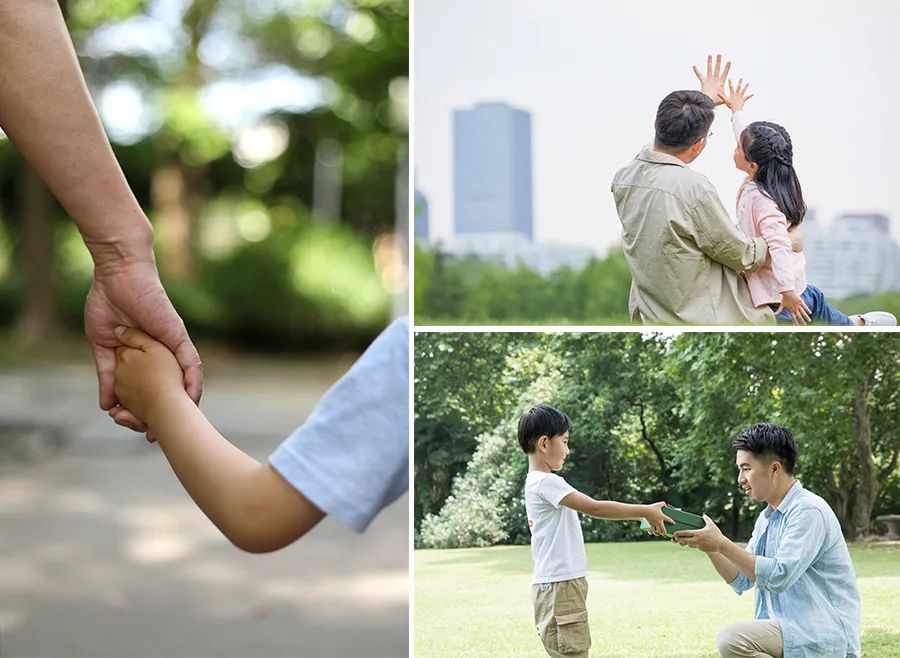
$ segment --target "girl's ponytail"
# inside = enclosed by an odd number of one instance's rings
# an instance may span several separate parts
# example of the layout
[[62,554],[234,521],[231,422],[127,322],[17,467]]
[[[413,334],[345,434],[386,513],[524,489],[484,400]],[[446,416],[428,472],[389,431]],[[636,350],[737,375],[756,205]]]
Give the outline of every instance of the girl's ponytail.
[[782,126],[769,122],[752,122],[741,134],[741,145],[747,160],[756,164],[758,168],[754,180],[765,195],[774,200],[778,207],[784,214],[791,226],[799,225],[806,213],[807,208],[803,200],[799,179],[793,166],[793,154],[791,138]]

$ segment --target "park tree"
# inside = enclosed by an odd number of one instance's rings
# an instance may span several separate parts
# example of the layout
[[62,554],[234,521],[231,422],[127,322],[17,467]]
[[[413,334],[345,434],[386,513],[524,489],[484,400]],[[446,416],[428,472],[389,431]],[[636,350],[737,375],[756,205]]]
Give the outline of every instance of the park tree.
[[430,333],[419,332],[414,339],[414,502],[417,519],[438,511],[450,492],[453,479],[464,471],[477,446],[476,437],[492,429],[503,420],[515,415],[518,392],[536,378],[537,374],[524,356],[514,357],[532,340],[526,334]]
[[[444,350],[429,348],[428,380],[444,385],[416,391],[417,477],[428,483],[435,476],[427,452],[419,456],[419,441],[434,443],[446,426],[437,411],[446,400],[451,400],[457,424],[469,409],[485,420],[466,442],[457,442],[453,475],[431,490],[428,512],[416,507],[418,538],[423,545],[484,545],[495,541],[528,542],[521,502],[526,460],[515,449],[515,421],[528,405],[543,401],[562,408],[572,417],[571,454],[562,474],[578,489],[594,497],[647,503],[662,499],[687,509],[709,513],[733,539],[746,538],[762,505],[746,497],[737,486],[732,438],[742,429],[762,420],[787,426],[797,438],[800,454],[797,474],[806,487],[823,496],[834,509],[848,540],[869,532],[874,509],[897,494],[899,441],[897,435],[900,345],[889,333],[624,333],[486,334],[468,344],[467,361],[478,367],[449,374],[458,362]],[[581,522],[587,539],[610,540],[640,537],[634,527],[585,519]],[[483,518],[466,523],[466,509],[479,510]],[[441,340],[442,334],[430,334],[429,346]]]
[[732,530],[736,530],[741,508],[749,512],[757,507],[749,501],[741,499],[734,485],[735,472],[729,438],[743,428],[761,420],[775,422],[791,429],[800,445],[800,474],[806,484],[829,500],[848,538],[853,539],[867,531],[877,494],[896,469],[900,442],[894,429],[897,421],[897,382],[900,345],[887,334],[795,333],[711,334],[684,334],[677,339],[666,366],[679,387],[683,415],[687,420],[685,436],[676,444],[683,484],[699,486],[707,479],[722,488],[728,486],[735,504],[728,508],[732,516]]

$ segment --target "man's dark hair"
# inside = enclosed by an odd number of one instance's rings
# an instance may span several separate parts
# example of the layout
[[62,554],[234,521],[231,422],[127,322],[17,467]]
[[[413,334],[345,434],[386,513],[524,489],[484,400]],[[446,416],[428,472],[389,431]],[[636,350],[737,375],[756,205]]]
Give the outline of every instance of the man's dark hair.
[[655,145],[678,153],[688,148],[707,135],[714,118],[714,102],[702,92],[694,90],[679,90],[671,93],[662,100],[658,108],[655,123]]
[[789,430],[781,426],[765,422],[761,422],[741,431],[733,440],[733,448],[750,452],[768,462],[778,458],[787,474],[793,475],[798,455],[798,449],[794,438]]
[[535,452],[537,440],[542,436],[555,437],[572,429],[571,419],[563,412],[549,405],[543,404],[538,404],[520,417],[518,425],[518,440],[521,447],[526,454]]

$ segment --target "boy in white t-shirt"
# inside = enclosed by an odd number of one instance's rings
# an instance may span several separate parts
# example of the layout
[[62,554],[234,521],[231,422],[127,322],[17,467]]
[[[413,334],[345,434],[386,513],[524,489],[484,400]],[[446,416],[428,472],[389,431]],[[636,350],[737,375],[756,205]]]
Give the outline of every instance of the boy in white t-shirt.
[[534,569],[532,580],[532,598],[535,614],[535,624],[546,651],[552,657],[587,657],[591,644],[586,604],[587,588],[584,542],[577,512],[601,519],[626,520],[647,519],[654,534],[665,535],[664,522],[674,523],[660,511],[665,502],[645,505],[596,500],[579,492],[553,472],[561,469],[569,452],[568,443],[572,420],[563,412],[546,404],[539,404],[524,414],[518,423],[518,440],[530,463],[525,486],[525,506],[532,538]]

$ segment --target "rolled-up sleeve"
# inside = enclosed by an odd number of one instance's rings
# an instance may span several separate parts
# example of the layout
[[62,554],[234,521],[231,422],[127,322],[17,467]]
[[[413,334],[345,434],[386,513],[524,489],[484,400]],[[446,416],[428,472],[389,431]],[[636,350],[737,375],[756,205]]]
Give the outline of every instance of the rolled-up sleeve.
[[[732,581],[728,583],[738,595],[753,588],[755,583],[745,574],[739,568],[737,576]],[[757,533],[754,527],[754,531],[745,549],[749,554],[754,554],[757,541]]]
[[825,536],[825,521],[821,512],[813,507],[795,510],[786,521],[776,557],[757,556],[755,566],[756,584],[758,588],[777,593],[784,591],[795,583],[807,570],[818,554]]
[[748,590],[753,588],[753,583],[742,571],[738,571],[738,575],[729,584],[735,592],[739,595]]

